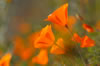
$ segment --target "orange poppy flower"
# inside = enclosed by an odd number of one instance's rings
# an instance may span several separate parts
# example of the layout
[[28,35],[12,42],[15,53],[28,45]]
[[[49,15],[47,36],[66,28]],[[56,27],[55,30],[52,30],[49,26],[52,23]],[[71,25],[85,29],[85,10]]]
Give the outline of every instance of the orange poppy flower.
[[74,33],[74,35],[72,39],[72,40],[77,42],[80,43],[82,39],[77,33]]
[[8,53],[0,59],[0,66],[10,66],[11,55],[12,54]]
[[[59,38],[56,43],[57,45],[53,45],[50,51],[51,54],[65,54],[65,51],[64,51],[64,44],[63,44],[63,39],[62,38]],[[57,45],[58,45],[58,46]]]
[[83,28],[88,32],[94,32],[93,28],[90,26],[86,24],[83,24]]
[[51,29],[51,25],[48,25],[40,31],[40,35],[38,36],[34,42],[34,47],[37,48],[46,48],[50,47],[53,43],[55,39],[55,38]]
[[49,15],[47,19],[44,20],[47,21],[51,21],[51,22],[59,25],[64,26],[67,24],[68,16],[67,17],[68,13],[67,12],[68,8],[68,4],[65,4],[63,5],[51,14]]
[[94,42],[95,44],[94,40],[90,39],[88,36],[84,36],[82,40],[81,45],[82,48],[87,47],[93,47],[95,45]]
[[44,65],[48,63],[48,54],[47,49],[41,49],[39,54],[35,57],[32,59],[32,61],[33,63],[42,64]]

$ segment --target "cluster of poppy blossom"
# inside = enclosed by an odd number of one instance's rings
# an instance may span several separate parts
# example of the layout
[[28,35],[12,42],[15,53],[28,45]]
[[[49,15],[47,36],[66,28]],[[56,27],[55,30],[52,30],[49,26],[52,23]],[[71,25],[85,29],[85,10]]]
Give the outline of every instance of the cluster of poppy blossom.
[[[40,53],[37,55],[39,56],[33,57],[32,62],[34,63],[43,64],[47,64],[48,62],[48,48],[51,47],[50,53],[53,54],[64,54],[65,53],[64,49],[63,40],[62,38],[58,38],[57,43],[56,41],[56,45],[55,43],[54,45],[55,39],[54,35],[51,29],[51,25],[48,25],[45,27],[40,31],[38,36],[34,42],[34,46],[35,48],[39,48],[40,49]],[[59,48],[59,46],[60,46],[60,47]],[[62,50],[62,48],[63,48],[63,49]],[[42,61],[43,60],[45,61]]]
[[[51,25],[47,25],[47,26],[43,28],[40,32],[38,32],[34,35],[32,35],[31,42],[32,43],[34,48],[36,49],[40,49],[40,51],[38,55],[32,58],[32,63],[42,64],[44,65],[48,63],[48,50],[49,52],[48,48],[50,48],[50,53],[53,54],[57,54],[55,55],[61,54],[65,54],[66,52],[64,45],[64,41],[62,37],[59,37],[55,43],[55,37],[52,31],[51,27],[52,27]],[[52,14],[49,15],[47,19],[45,19],[45,21],[49,21],[56,25],[64,27],[68,30],[69,30],[69,26],[68,21],[71,21],[69,20],[68,19],[68,4],[65,4],[63,5],[52,13]],[[84,37],[80,37],[77,33],[74,33],[73,37],[72,35],[72,41],[74,41],[81,44],[80,47],[84,48],[85,47],[93,47],[95,44],[94,40],[93,40],[86,35]],[[21,53],[21,58],[26,59],[31,55],[32,48],[26,48],[28,49],[24,52],[23,53],[24,47],[20,46],[20,47],[19,49],[19,44],[23,42],[24,41],[19,41],[21,40],[17,41],[18,42],[20,43],[15,44],[18,46],[15,46],[15,51],[15,53],[17,49],[16,48],[18,48],[20,53]],[[0,65],[6,66],[10,66],[8,65],[2,65],[5,64],[9,64],[11,58],[11,54],[10,57],[8,53],[7,55],[7,59],[6,56],[2,57],[2,59],[0,61]],[[83,24],[83,28],[88,32],[94,32],[93,28],[86,24]],[[72,19],[75,21],[76,21],[74,18]],[[30,54],[28,55],[26,54]]]
[[[35,57],[31,60],[34,62],[40,64],[47,64],[48,63],[47,48],[51,46],[52,46],[50,52],[52,54],[65,54],[65,49],[64,51],[65,47],[64,49],[63,39],[62,38],[58,38],[57,42],[56,43],[55,45],[54,43],[55,39],[53,33],[51,29],[51,25],[48,26],[48,25],[40,31],[39,37],[35,40],[34,47],[36,48],[40,48],[40,54],[39,52],[38,56]],[[68,8],[68,4],[65,4],[63,5],[51,14],[49,15],[47,19],[45,19],[45,21],[49,21],[60,26],[67,27],[65,28],[69,30],[69,25],[67,24],[68,18],[68,11],[67,13]],[[95,45],[94,42],[95,44],[94,40],[93,40],[87,36],[82,37],[82,38],[76,33],[75,32],[73,38],[72,36],[73,40],[74,41],[82,44],[81,45],[82,48],[87,47],[91,47]],[[93,28],[86,24],[83,24],[83,28],[87,31],[90,32],[94,32]],[[43,60],[45,61],[42,61]]]

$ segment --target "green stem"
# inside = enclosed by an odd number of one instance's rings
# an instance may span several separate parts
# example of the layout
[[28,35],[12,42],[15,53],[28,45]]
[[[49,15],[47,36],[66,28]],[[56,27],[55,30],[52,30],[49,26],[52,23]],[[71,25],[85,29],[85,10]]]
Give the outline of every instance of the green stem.
[[[85,66],[86,66],[85,62],[82,55],[81,56],[81,52],[78,45],[75,44],[77,50],[83,63],[84,65]],[[72,37],[73,35],[73,34],[70,30],[68,26],[69,25],[64,26],[68,29],[68,31],[71,35]],[[73,39],[75,40],[74,37]]]

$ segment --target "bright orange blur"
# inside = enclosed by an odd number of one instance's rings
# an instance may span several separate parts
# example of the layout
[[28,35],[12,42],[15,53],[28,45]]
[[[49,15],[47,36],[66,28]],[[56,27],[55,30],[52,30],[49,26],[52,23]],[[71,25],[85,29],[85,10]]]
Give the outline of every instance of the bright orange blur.
[[77,42],[80,43],[82,39],[77,33],[74,33],[72,40]]
[[51,49],[50,52],[52,54],[65,54],[65,49],[64,51],[65,47],[64,49],[63,39],[62,38],[58,38],[57,42],[56,43],[57,45],[54,44]]
[[33,57],[32,62],[35,63],[44,65],[48,63],[48,54],[47,49],[41,49],[39,54],[35,57]]
[[12,55],[9,53],[7,53],[7,54],[3,56],[0,60],[0,66],[10,66],[10,62]]
[[87,47],[91,47],[95,46],[95,41],[88,37],[89,36],[84,36],[82,39],[81,46],[82,48]]
[[90,26],[86,24],[83,24],[83,28],[88,32],[94,32],[94,29]]

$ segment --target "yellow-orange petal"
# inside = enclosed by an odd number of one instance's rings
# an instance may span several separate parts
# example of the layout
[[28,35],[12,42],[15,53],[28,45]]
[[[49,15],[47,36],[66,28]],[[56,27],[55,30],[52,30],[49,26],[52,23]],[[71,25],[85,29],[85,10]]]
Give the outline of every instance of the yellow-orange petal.
[[73,38],[72,36],[72,40],[77,42],[80,43],[82,39],[77,33],[74,33]]
[[34,42],[34,47],[37,48],[46,48],[50,47],[53,43],[55,39],[55,38],[51,29],[51,25],[48,25],[40,31],[40,35],[38,36]]
[[86,24],[83,24],[83,28],[88,32],[94,32],[94,29],[90,26]]
[[41,49],[39,54],[35,57],[33,57],[32,62],[35,63],[40,64],[44,64],[42,65],[48,64],[48,54],[47,49]]
[[68,7],[68,4],[65,4],[63,5],[52,13],[52,14],[49,15],[47,19],[44,20],[51,21],[53,23],[64,26],[67,24],[68,16],[66,15],[68,15],[67,11]]
[[10,66],[10,62],[12,55],[9,53],[8,53],[0,59],[0,66]]
[[95,46],[95,41],[88,37],[89,36],[84,36],[82,40],[81,45],[82,48],[87,47],[91,47]]
[[56,43],[58,45],[53,45],[50,51],[51,54],[65,54],[64,46],[63,41],[63,39],[61,38],[59,38]]

